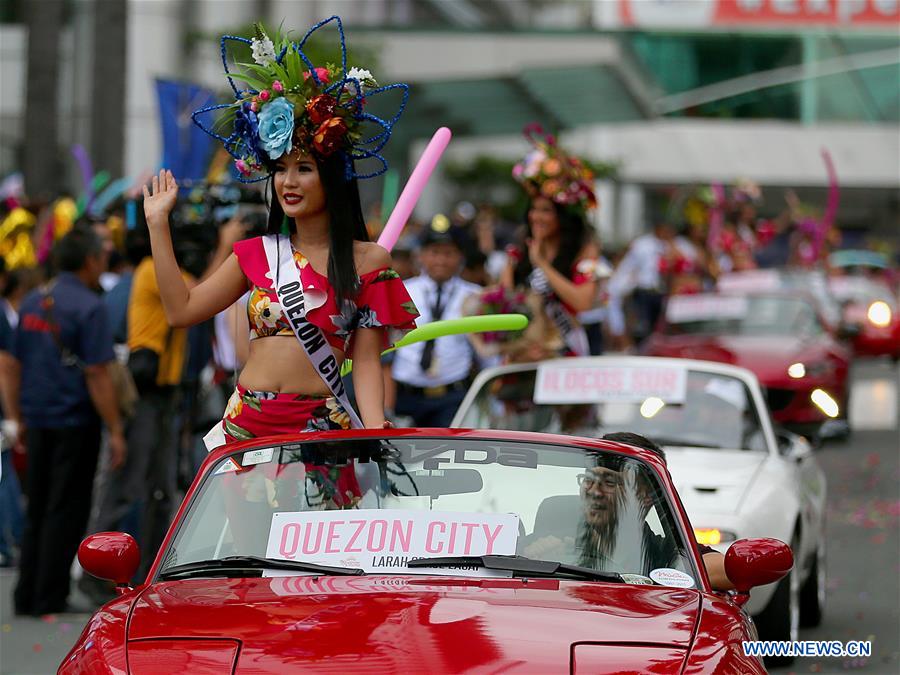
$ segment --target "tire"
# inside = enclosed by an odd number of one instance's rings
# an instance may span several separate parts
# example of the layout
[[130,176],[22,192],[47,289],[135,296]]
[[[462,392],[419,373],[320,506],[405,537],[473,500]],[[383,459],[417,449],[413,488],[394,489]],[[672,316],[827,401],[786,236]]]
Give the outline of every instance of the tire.
[[801,588],[799,597],[800,617],[800,626],[805,627],[815,627],[820,625],[824,615],[826,600],[827,570],[824,547],[824,542],[820,542],[816,554],[809,576]]
[[[783,578],[779,581],[774,593],[765,609],[759,614],[756,623],[760,640],[769,641],[797,641],[799,632],[800,596],[799,576],[796,561],[794,568]],[[786,666],[794,662],[794,656],[788,657],[768,657],[764,659],[766,666]],[[792,545],[793,550],[799,549],[799,543],[795,541]]]

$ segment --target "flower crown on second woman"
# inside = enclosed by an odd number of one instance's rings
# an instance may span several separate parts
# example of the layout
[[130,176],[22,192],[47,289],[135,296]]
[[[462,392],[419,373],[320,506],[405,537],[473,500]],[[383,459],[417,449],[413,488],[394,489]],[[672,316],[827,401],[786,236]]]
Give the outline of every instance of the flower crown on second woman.
[[576,156],[567,154],[558,144],[554,136],[545,132],[539,124],[534,123],[525,127],[523,134],[534,147],[522,160],[514,166],[512,173],[514,179],[522,184],[531,197],[543,196],[560,205],[572,207],[584,213],[598,206],[593,187],[594,172]]
[[[259,23],[255,24],[255,36],[251,39],[226,35],[221,38],[221,53],[226,76],[235,96],[235,102],[206,107],[194,112],[191,117],[200,128],[222,142],[231,156],[243,182],[263,180],[270,174],[272,165],[285,154],[301,150],[324,160],[338,152],[344,156],[347,180],[375,177],[387,170],[387,163],[381,153],[408,100],[408,87],[405,83],[379,86],[370,71],[359,68],[347,68],[347,53],[342,23],[339,17],[333,16],[312,27],[300,42],[295,42],[278,35],[272,40]],[[334,21],[340,36],[341,63],[315,67],[303,50],[312,33]],[[384,119],[366,111],[367,101],[378,94],[397,89],[403,94],[395,116]],[[250,46],[254,62],[235,62],[238,72],[230,72],[226,48],[229,40]],[[376,168],[368,173],[356,173],[354,160],[375,160]],[[225,110],[210,128],[200,121],[205,114]],[[235,78],[247,84],[247,89],[237,88]],[[226,137],[216,131],[222,129],[231,130]]]

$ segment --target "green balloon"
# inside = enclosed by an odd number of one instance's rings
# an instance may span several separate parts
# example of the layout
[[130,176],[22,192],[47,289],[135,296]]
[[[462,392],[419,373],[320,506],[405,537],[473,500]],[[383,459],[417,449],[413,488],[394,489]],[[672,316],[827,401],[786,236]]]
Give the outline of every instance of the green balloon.
[[94,198],[103,187],[109,182],[111,177],[109,171],[103,170],[95,175],[91,183],[91,188],[89,193],[82,194],[78,199],[76,203],[76,220],[82,216],[89,205],[89,200]]
[[[383,351],[383,355],[403,347],[413,344],[452,335],[504,331],[517,331],[525,329],[530,321],[524,314],[494,314],[490,315],[473,316],[430,322],[411,331],[399,341],[390,349]],[[342,367],[342,376],[352,371],[352,360],[346,359]]]

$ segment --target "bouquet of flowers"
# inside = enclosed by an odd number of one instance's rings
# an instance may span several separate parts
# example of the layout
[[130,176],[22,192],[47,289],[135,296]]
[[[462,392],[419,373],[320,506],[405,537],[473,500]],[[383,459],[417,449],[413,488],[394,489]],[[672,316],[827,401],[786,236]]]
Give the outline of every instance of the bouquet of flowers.
[[516,313],[525,315],[529,320],[528,327],[519,331],[491,332],[471,334],[469,339],[480,358],[489,360],[498,359],[497,363],[504,362],[512,363],[538,361],[558,355],[564,345],[554,324],[547,319],[540,296],[532,291],[519,292],[496,287],[474,294],[464,302],[463,313],[468,316],[501,313]]
[[[477,296],[477,303],[470,313],[476,315],[501,314],[510,314],[514,313],[523,314],[532,320],[532,312],[527,302],[526,293],[519,291],[511,291],[501,287],[486,289]],[[505,331],[487,332],[479,334],[485,344],[499,343],[509,343],[521,338],[525,329],[517,331]]]

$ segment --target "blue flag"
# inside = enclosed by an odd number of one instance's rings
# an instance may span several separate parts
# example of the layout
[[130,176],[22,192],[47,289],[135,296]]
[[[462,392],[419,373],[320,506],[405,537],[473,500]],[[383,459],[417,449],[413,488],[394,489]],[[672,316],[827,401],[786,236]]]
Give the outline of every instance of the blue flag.
[[156,81],[163,142],[162,166],[172,171],[177,179],[201,180],[205,178],[214,149],[214,139],[193,123],[190,115],[194,110],[214,104],[214,96],[211,91],[195,84],[158,79]]

